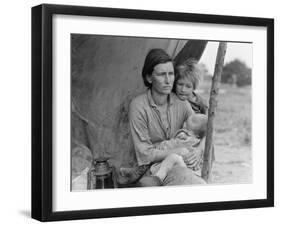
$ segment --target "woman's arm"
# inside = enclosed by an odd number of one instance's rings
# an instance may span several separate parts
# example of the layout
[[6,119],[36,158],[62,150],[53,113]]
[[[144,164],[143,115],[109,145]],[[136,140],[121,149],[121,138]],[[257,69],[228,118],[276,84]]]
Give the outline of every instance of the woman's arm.
[[148,119],[145,110],[138,105],[137,102],[132,102],[130,106],[129,114],[129,118],[130,130],[139,166],[140,165],[144,165],[149,164],[153,162],[158,162],[164,160],[168,155],[173,153],[178,154],[182,156],[187,154],[190,151],[185,148],[173,148],[165,150],[161,150],[157,148],[155,144],[152,143],[149,131],[148,124]]
[[154,149],[153,156],[152,155],[153,162],[156,162],[163,161],[168,155],[173,154],[177,154],[183,157],[189,158],[188,157],[191,152],[187,148],[181,147],[177,148],[175,148],[171,149],[163,150]]

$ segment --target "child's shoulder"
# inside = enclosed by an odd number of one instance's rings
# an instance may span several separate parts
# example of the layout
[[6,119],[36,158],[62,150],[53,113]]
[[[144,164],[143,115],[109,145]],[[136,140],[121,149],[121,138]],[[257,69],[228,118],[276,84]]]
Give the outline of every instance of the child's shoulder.
[[197,93],[194,92],[194,94],[196,98],[195,99],[197,100],[190,102],[195,113],[207,114],[208,108],[208,104],[206,100],[202,96]]
[[197,93],[194,92],[194,94],[196,98],[196,102],[205,106],[208,106],[207,100],[201,95]]

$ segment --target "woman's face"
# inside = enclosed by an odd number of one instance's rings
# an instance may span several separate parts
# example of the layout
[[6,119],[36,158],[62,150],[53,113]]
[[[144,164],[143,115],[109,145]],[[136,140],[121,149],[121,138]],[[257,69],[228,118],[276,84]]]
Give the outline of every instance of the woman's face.
[[174,68],[172,62],[168,62],[166,63],[162,63],[155,66],[153,71],[152,74],[147,76],[147,81],[151,83],[152,85],[152,90],[157,93],[165,95],[170,94],[172,89],[175,77],[174,74]]
[[192,82],[188,79],[188,78],[184,77],[178,80],[176,84],[176,93],[180,100],[186,100],[190,97],[192,97],[192,93],[194,89]]

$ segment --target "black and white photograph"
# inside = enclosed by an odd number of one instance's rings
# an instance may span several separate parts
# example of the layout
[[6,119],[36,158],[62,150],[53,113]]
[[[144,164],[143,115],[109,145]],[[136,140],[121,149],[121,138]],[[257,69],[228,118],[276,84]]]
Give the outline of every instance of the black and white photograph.
[[71,144],[70,156],[71,162],[71,191],[92,191],[98,189],[147,189],[144,187],[159,187],[154,189],[163,189],[167,186],[194,186],[252,184],[252,80],[253,42],[238,41],[187,39],[173,39],[162,37],[137,37],[72,33],[70,36],[71,50]]

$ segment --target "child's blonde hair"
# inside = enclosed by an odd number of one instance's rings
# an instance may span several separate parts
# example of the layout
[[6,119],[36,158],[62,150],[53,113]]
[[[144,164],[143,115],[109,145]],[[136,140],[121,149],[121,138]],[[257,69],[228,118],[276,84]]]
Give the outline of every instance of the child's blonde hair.
[[179,65],[175,67],[175,78],[174,87],[173,91],[175,91],[176,84],[179,79],[186,78],[190,80],[192,82],[194,90],[195,89],[197,89],[202,78],[202,72],[199,67],[198,65],[198,61],[193,58],[190,58],[188,59]]

